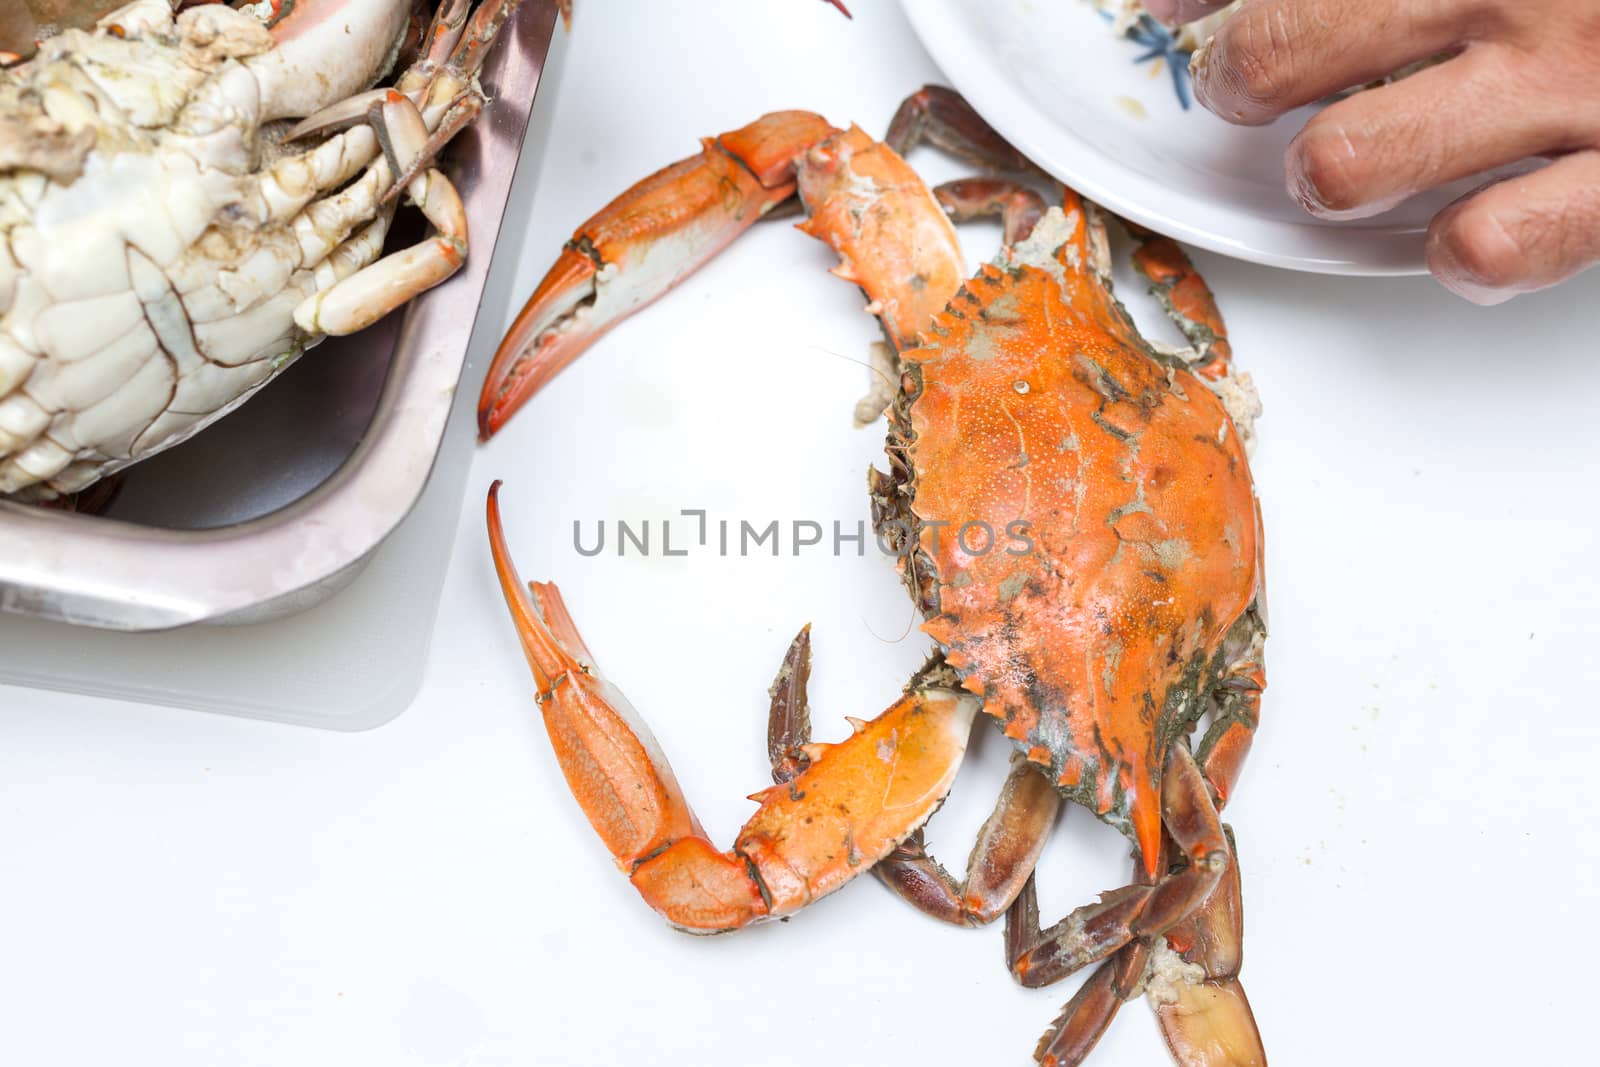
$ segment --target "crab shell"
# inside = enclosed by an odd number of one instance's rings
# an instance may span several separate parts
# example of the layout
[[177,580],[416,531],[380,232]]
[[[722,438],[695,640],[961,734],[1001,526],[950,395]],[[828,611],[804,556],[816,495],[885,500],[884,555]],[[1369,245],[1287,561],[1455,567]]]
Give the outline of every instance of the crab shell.
[[944,647],[947,661],[1030,760],[1046,768],[1059,789],[1134,837],[1148,862],[1161,851],[1161,771],[1168,746],[1198,720],[1225,667],[1224,638],[1256,600],[1262,578],[1259,510],[1242,439],[1221,398],[1178,357],[1159,353],[1143,340],[1094,263],[1104,234],[1090,208],[1050,212],[1032,236],[968,282],[913,349],[903,352],[905,368],[888,450],[896,456],[896,494],[879,494],[881,505],[907,523],[916,550],[902,554],[902,570],[928,617],[923,629]]

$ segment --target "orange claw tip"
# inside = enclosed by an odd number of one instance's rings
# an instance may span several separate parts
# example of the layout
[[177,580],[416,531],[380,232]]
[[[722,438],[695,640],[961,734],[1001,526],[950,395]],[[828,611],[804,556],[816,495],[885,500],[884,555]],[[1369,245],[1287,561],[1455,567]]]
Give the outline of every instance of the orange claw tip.
[[533,394],[540,383],[533,380],[529,373],[521,348],[520,338],[514,325],[512,330],[502,342],[494,358],[480,394],[478,409],[478,439],[480,444],[488,441]]
[[512,561],[504,535],[498,499],[501,482],[497,480],[491,484],[486,503],[486,516],[491,552],[504,597],[513,619],[540,692],[548,692],[553,680],[575,665],[571,655],[559,644],[520,578]]
[[491,408],[480,403],[478,414],[478,434],[477,439],[479,444],[486,443],[494,434],[498,428],[498,426],[492,416]]
[[515,323],[497,349],[481,390],[478,405],[478,443],[485,443],[500,429],[532,392],[517,388],[521,355],[521,337]]
[[608,323],[591,320],[577,324],[571,316],[595,298],[597,268],[594,260],[570,247],[564,250],[516,317],[496,351],[480,393],[478,411],[480,444],[494,435],[527,400],[606,331]]
[[848,18],[853,20],[853,16],[841,0],[826,0],[834,7]]

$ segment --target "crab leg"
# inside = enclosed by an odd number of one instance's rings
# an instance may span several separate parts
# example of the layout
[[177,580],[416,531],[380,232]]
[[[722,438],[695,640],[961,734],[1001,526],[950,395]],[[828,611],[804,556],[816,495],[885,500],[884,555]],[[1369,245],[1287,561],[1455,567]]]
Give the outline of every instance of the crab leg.
[[[1060,803],[1060,795],[1034,767],[1018,757],[1013,764],[993,813],[980,831],[969,858],[966,878],[959,884],[925,849],[922,830],[917,830],[872,869],[879,880],[927,915],[955,925],[982,926],[1005,912],[1029,878],[1053,826]],[[810,723],[806,692],[810,669],[809,626],[794,639],[772,691],[767,742],[774,781],[785,785],[809,766]]]
[[[286,142],[338,132],[304,153],[279,160],[260,180],[258,213],[263,222],[287,219],[303,209],[319,193],[342,188],[355,174],[368,166],[376,149],[382,147],[388,168],[386,175],[369,172],[374,181],[387,176],[387,188],[368,197],[360,209],[368,213],[388,201],[415,178],[418,171],[433,160],[439,130],[430,135],[421,151],[412,151],[409,165],[402,168],[396,155],[392,132],[385,127],[385,105],[394,89],[375,89],[344,98],[306,117],[285,135]],[[424,125],[430,127],[428,89],[436,73],[448,64],[464,29],[470,0],[448,0],[436,11],[427,31],[429,45],[426,55],[400,78],[398,89],[424,111]]]
[[716,932],[791,913],[864,872],[922,824],[942,802],[963,756],[978,700],[970,694],[929,684],[916,687],[840,744],[807,746],[807,766],[790,781],[757,793],[760,806],[727,852],[717,851],[701,829],[656,741],[619,691],[604,681],[553,585],[522,586],[508,554],[498,514],[497,483],[488,500],[489,536],[501,585],[538,687],[538,700],[557,759],[586,816],[645,901],[671,924],[690,931]]
[[1135,266],[1151,283],[1151,291],[1193,347],[1197,357],[1193,366],[1194,372],[1213,383],[1228,374],[1232,355],[1226,328],[1214,295],[1177,241],[1130,224],[1125,224],[1138,244],[1133,257]]
[[1018,753],[1014,759],[993,811],[980,829],[969,856],[965,878],[958,883],[926,849],[923,830],[912,835],[873,870],[879,880],[912,905],[932,917],[957,925],[981,926],[1003,915],[1024,888],[1038,861],[1060,808],[1060,795],[1043,775]]
[[[1231,828],[1222,827],[1229,855],[1226,870],[1204,901],[1164,933],[1168,947],[1199,972],[1191,980],[1181,974],[1166,983],[1161,998],[1151,1000],[1169,1048],[1180,1067],[1261,1067],[1267,1063],[1262,1042],[1238,974],[1242,960],[1243,919],[1241,880]],[[1199,770],[1218,811],[1230,795],[1254,731],[1264,675],[1253,639],[1263,625],[1254,611],[1241,623],[1230,667],[1220,683],[1212,725],[1200,747]],[[1047,1067],[1070,1067],[1082,1062],[1109,1026],[1121,1004],[1142,992],[1150,942],[1135,938],[1104,963],[1072,999],[1040,1043],[1035,1057]],[[1026,957],[1042,941],[1032,881],[1007,916],[1008,960]],[[1119,916],[1091,912],[1084,928]]]
[[1265,1067],[1267,1060],[1262,1041],[1247,998],[1237,978],[1224,978],[1195,984],[1179,983],[1175,986],[1176,1001],[1157,1007],[1157,1016],[1170,1050],[1180,1067]]
[[1233,647],[1226,673],[1217,686],[1211,724],[1197,750],[1197,757],[1219,812],[1230,798],[1250,748],[1259,720],[1259,708],[1266,681],[1260,653],[1265,631],[1264,609],[1259,602],[1241,620],[1229,639]]
[[[439,235],[390,255],[308,298],[294,310],[295,323],[309,333],[346,334],[364,329],[406,301],[444,281],[461,266],[467,250],[467,225],[464,206],[451,183],[437,169],[429,168],[412,180],[407,191],[436,229]],[[428,138],[428,129],[416,104],[400,92],[390,90],[374,108],[373,126],[388,155],[392,154],[391,172],[405,168],[422,150]]]
[[[290,139],[361,123],[372,132],[360,141],[354,129],[341,136],[349,142],[336,152],[309,153],[288,164],[260,189],[269,214],[290,210],[312,191],[338,184],[351,171],[352,149],[371,146],[373,136],[384,154],[352,188],[307,212],[312,217],[327,213],[329,203],[348,202],[357,188],[366,216],[384,209],[402,186],[434,226],[436,235],[383,258],[331,287],[309,297],[294,310],[296,324],[310,333],[344,334],[363,329],[413,297],[450,277],[466,259],[468,234],[465,210],[455,189],[431,163],[438,150],[474,112],[474,76],[491,43],[521,0],[486,0],[467,19],[468,0],[450,0],[437,11],[428,31],[428,52],[421,62],[402,76],[397,88],[357,94],[311,115],[289,132]],[[335,242],[345,233],[331,228]]]
[[[1045,1067],[1075,1067],[1084,1062],[1109,1028],[1123,1004],[1139,994],[1150,959],[1150,943],[1135,938],[1102,963],[1065,1006],[1036,1044],[1035,1059]],[[1035,881],[1031,878],[1007,916],[1005,932],[1007,962],[1022,957],[1038,939],[1039,922]],[[1150,882],[1143,863],[1136,863],[1133,877],[1142,885]],[[1163,859],[1169,842],[1165,838],[1162,845]]]
[[987,169],[1023,173],[1038,173],[1038,168],[988,124],[958,92],[943,86],[928,85],[910,96],[899,106],[883,141],[899,154],[904,156],[919,142],[932,144],[970,163]]
[[[1175,1060],[1183,1067],[1259,1067],[1266,1063],[1264,1047],[1238,974],[1242,963],[1243,917],[1241,878],[1232,830],[1224,826],[1229,852],[1228,871],[1201,907],[1166,933],[1169,946],[1204,973],[1200,981],[1173,983],[1170,1000],[1156,1005],[1158,1020]],[[1265,676],[1259,653],[1265,623],[1259,603],[1242,619],[1230,639],[1234,645],[1228,669],[1218,686],[1212,724],[1199,748],[1199,765],[1219,811],[1228,802],[1257,726]]]
[[795,193],[794,160],[803,150],[838,132],[818,115],[800,111],[774,112],[740,129],[703,141],[701,154],[676,162],[636,184],[580,226],[514,321],[493,359],[479,402],[480,438],[491,437],[529,397],[614,325],[671,289],[764,215]]
[[1237,976],[1242,962],[1243,915],[1240,876],[1231,830],[1227,831],[1230,854],[1229,870],[1205,904],[1167,934],[1168,944],[1187,961],[1203,970],[1203,980],[1172,982],[1169,997],[1154,1005],[1161,1028],[1176,1061],[1183,1067],[1265,1067],[1266,1057],[1250,1006]]
[[935,197],[954,222],[961,222],[988,215],[998,216],[1002,219],[1004,244],[1012,245],[1026,239],[1045,213],[1046,207],[1043,197],[1035,190],[1018,182],[996,178],[968,178],[942,184],[933,190]]
[[[385,200],[393,198],[415,178],[463,128],[475,121],[487,101],[475,79],[495,39],[522,0],[492,0],[479,6],[468,22],[467,11],[470,0],[448,0],[439,7],[427,31],[427,51],[410,76],[418,84],[427,84],[422,107],[429,120],[430,135],[409,165],[401,169]],[[571,6],[562,7],[562,16],[570,29]]]
[[[1138,993],[1140,981],[1148,964],[1149,948],[1145,942],[1134,941],[1125,946],[1099,967],[1066,1005],[1036,1045],[1035,1059],[1045,1067],[1073,1067],[1084,1062],[1110,1026],[1122,1004]],[[1027,898],[1032,899],[1031,887]]]
[[[1165,934],[1168,949],[1182,958],[1177,968],[1168,963],[1157,977],[1150,969],[1150,942],[1133,940],[1102,964],[1066,1006],[1039,1044],[1034,1057],[1046,1067],[1073,1067],[1084,1062],[1115,1017],[1122,1004],[1147,991],[1169,1047],[1179,1067],[1265,1067],[1266,1058],[1248,1001],[1237,977],[1242,955],[1242,909],[1239,877],[1231,829],[1223,827],[1230,851],[1229,869],[1205,902]],[[1007,923],[1008,952],[1013,956],[1026,949],[1021,932],[1039,925],[1032,882],[1015,907],[1019,921]]]
[[[254,213],[262,223],[277,222],[293,218],[321,193],[341,188],[370,163],[376,144],[374,130],[363,121],[362,125],[354,126],[297,155],[287,156],[277,162],[258,179]],[[368,103],[358,117],[364,120],[371,109]]]
[[1020,950],[1009,962],[1020,983],[1031,988],[1051,984],[1108,955],[1137,938],[1149,939],[1161,936],[1195,910],[1209,896],[1226,871],[1228,856],[1227,842],[1204,779],[1185,745],[1173,744],[1169,750],[1163,775],[1162,804],[1165,826],[1190,863],[1180,871],[1161,876],[1153,885],[1134,884],[1103,894],[1100,902],[1079,908],[1049,930],[1037,930],[1037,910],[1014,904],[1007,921],[1021,924],[1012,941]]

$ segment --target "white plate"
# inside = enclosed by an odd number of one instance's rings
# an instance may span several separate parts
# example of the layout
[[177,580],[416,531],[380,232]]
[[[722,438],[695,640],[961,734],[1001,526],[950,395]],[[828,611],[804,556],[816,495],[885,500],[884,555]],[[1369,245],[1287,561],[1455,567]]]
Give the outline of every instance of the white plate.
[[903,10],[929,53],[951,82],[995,128],[1054,176],[1127,218],[1205,249],[1266,265],[1330,274],[1405,275],[1426,273],[1423,251],[1426,223],[1437,210],[1472,187],[1471,181],[1423,195],[1377,218],[1336,224],[1312,219],[1287,195],[1283,177],[1283,150],[1311,112],[1296,112],[1265,128],[1233,127],[1198,106],[1181,107],[1167,61],[1135,63],[1146,48],[1116,36],[1088,0],[902,0]]

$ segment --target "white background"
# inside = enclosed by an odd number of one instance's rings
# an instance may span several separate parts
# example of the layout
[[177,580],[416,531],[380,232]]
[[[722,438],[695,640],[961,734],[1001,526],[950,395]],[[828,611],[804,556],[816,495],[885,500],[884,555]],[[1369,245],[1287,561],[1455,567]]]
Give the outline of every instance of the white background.
[[[571,548],[571,521],[659,518],[693,506],[736,521],[864,519],[863,471],[882,438],[848,426],[875,327],[818,243],[769,223],[571,368],[477,456],[422,694],[391,726],[354,735],[0,688],[0,1062],[21,1064],[308,1065],[596,1064],[1021,1063],[1073,986],[1025,992],[1003,970],[1000,930],[955,931],[921,917],[866,879],[786,923],[704,940],[668,931],[633,895],[566,794],[534,709],[529,678],[490,573],[478,504],[489,480],[503,476],[509,535],[526,576],[558,579],[599,660],[651,720],[714,839],[728,844],[764,783],[764,691],[795,628],[815,622],[814,714],[821,740],[885,706],[927,649],[889,563],[876,557],[582,559]],[[1353,281],[1284,274],[1200,255],[1267,406],[1254,465],[1265,509],[1272,613],[1264,723],[1230,818],[1239,835],[1248,919],[1245,982],[1276,1064],[1569,1062],[1590,1046],[1596,861],[1589,779],[1599,749],[1593,420],[1598,276],[1491,311],[1461,305],[1427,280]],[[859,0],[853,25],[816,1],[580,4],[521,271],[529,289],[577,222],[631,181],[768,109],[805,106],[881,133],[900,96],[937,76],[890,2]],[[1123,880],[1127,851],[1118,835],[1074,809],[1040,867],[1048,918]],[[975,756],[929,834],[936,851],[958,866],[1003,774],[1005,747],[980,723]],[[1165,1063],[1149,1010],[1126,1008],[1093,1063]],[[993,229],[963,230],[974,259],[991,251]],[[959,170],[926,151],[915,157],[939,178]]]

